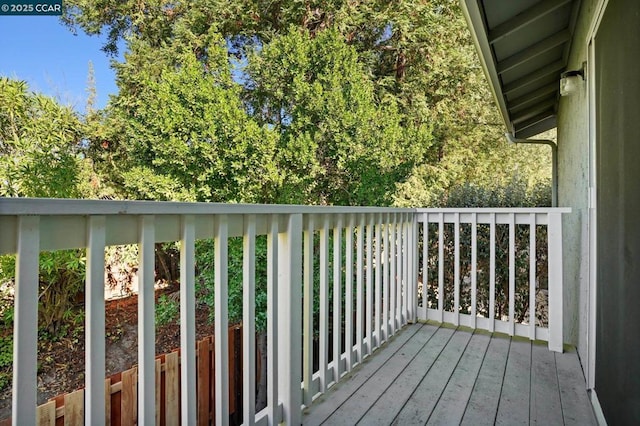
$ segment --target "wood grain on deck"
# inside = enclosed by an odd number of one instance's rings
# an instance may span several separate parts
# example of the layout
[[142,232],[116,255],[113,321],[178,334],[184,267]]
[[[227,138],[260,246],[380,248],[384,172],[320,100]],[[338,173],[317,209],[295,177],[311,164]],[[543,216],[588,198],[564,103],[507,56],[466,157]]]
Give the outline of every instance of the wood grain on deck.
[[315,425],[395,425],[519,424],[564,424],[597,425],[588,399],[578,358],[574,349],[561,354],[552,352],[544,345],[519,338],[475,332],[428,324],[414,324],[407,327],[316,401],[305,413],[304,424]]

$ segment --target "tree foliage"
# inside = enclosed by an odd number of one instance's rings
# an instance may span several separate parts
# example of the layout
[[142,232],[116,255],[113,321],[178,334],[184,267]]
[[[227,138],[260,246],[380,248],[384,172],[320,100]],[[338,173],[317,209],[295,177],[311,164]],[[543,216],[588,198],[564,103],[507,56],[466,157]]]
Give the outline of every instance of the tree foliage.
[[[17,197],[43,197],[74,198],[89,197],[94,191],[97,184],[89,161],[84,158],[82,150],[84,128],[81,118],[69,107],[62,106],[52,98],[30,92],[25,82],[0,77],[0,196]],[[40,326],[50,333],[55,333],[63,323],[75,317],[76,298],[84,285],[84,250],[65,250],[54,252],[44,252],[40,254],[39,317]],[[5,292],[7,284],[13,282],[15,275],[15,256],[0,256],[0,288]],[[3,325],[13,317],[6,301],[0,308]],[[1,294],[2,298],[10,298],[8,294]]]
[[265,126],[260,126],[248,116],[240,99],[240,86],[232,81],[223,40],[214,33],[201,44],[206,47],[206,57],[198,58],[192,44],[191,33],[186,31],[182,39],[158,49],[153,49],[143,40],[132,41],[125,62],[116,66],[118,84],[120,91],[105,112],[105,126],[92,138],[91,151],[104,170],[109,169],[109,175],[124,197],[142,199],[196,201],[258,202],[270,201],[280,179],[275,164],[275,137]]
[[79,151],[83,129],[80,119],[71,108],[61,106],[53,99],[42,95],[30,93],[26,82],[0,77],[0,196],[19,196],[42,197],[75,198],[82,196],[88,189],[82,180],[86,173]]
[[425,153],[431,142],[430,128],[426,125],[406,126],[394,98],[379,100],[375,93],[375,87],[354,48],[348,45],[340,34],[332,30],[323,31],[313,38],[309,32],[291,27],[288,32],[275,38],[249,57],[248,76],[251,82],[249,90],[250,107],[256,119],[274,129],[279,134],[280,170],[285,175],[282,200],[286,202],[355,205],[388,205],[396,181],[401,180],[416,165],[425,159]]
[[[169,3],[104,0],[98,4],[84,0],[69,0],[65,22],[90,33],[108,32],[107,52],[115,52],[127,39],[126,48],[133,53],[119,68],[119,79],[125,79],[124,66],[133,71],[142,64],[132,59],[141,50],[136,47],[142,40],[150,56],[162,63],[168,53],[190,50],[201,64],[210,60],[209,41],[213,33],[220,39],[217,71],[223,73],[235,65],[230,77],[243,84],[234,95],[241,96],[251,123],[255,122],[277,133],[266,132],[276,143],[276,165],[282,182],[270,182],[270,200],[285,202],[357,204],[435,205],[450,189],[469,181],[484,185],[505,185],[516,175],[528,176],[534,185],[548,170],[548,156],[543,147],[513,148],[504,143],[502,123],[495,108],[461,12],[457,0],[379,1],[245,0],[230,3],[219,0]],[[146,168],[141,175],[163,193],[179,190],[173,181],[155,180],[157,173],[149,174]]]

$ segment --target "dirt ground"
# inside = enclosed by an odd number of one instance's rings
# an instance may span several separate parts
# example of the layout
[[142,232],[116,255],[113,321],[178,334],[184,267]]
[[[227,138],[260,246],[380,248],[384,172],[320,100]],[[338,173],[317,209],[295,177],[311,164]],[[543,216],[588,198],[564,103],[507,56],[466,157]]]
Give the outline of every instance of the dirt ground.
[[[53,342],[40,339],[38,351],[38,404],[42,404],[51,398],[84,387],[85,370],[84,333],[83,326],[75,329],[69,329],[66,335]],[[106,376],[126,370],[137,364],[137,296],[133,295],[122,299],[107,301],[105,309],[106,357]],[[180,327],[178,321],[156,328],[156,354],[166,353],[180,346]],[[208,322],[209,309],[205,306],[196,306],[196,340],[213,334],[213,325]],[[0,420],[11,416],[11,386],[0,393]],[[177,287],[160,290],[156,294],[157,298],[161,293],[169,293],[177,291]]]

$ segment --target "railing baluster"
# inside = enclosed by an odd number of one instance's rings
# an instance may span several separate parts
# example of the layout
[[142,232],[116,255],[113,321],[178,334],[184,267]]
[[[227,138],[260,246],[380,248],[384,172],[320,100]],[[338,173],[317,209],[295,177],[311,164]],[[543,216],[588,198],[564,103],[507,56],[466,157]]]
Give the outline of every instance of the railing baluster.
[[403,317],[404,316],[405,298],[404,290],[406,283],[405,256],[403,252],[405,231],[404,224],[404,215],[401,213],[397,215],[396,230],[396,293],[396,332],[401,329],[405,321]]
[[387,213],[384,217],[384,228],[382,232],[383,248],[382,264],[383,268],[383,322],[382,326],[383,332],[383,341],[387,341],[389,338],[389,312],[390,306],[389,302],[390,294],[390,275],[389,266],[391,262],[390,251],[390,214]]
[[[139,424],[151,424],[155,422],[156,413],[155,400],[155,271],[155,221],[154,216],[146,215],[139,218],[139,260],[138,277],[139,283],[138,306],[138,383],[138,418]],[[104,371],[102,371],[96,387],[104,389]],[[104,343],[104,326],[102,333],[98,336]],[[102,259],[104,259],[104,246],[100,252]],[[102,278],[104,271],[104,260],[101,264],[102,270]],[[104,277],[100,285],[104,288]],[[104,315],[104,301],[101,308]],[[104,396],[101,401],[104,403]]]
[[256,237],[256,215],[245,215],[244,219],[243,230],[243,415],[243,420],[245,425],[251,426],[255,424],[256,364],[255,331],[255,259]]
[[428,261],[429,239],[429,217],[428,213],[422,213],[423,221],[423,242],[422,275],[422,293],[423,305],[425,316],[420,319],[427,320],[428,318],[428,312],[429,308],[428,299]]
[[508,302],[509,306],[508,310],[509,332],[511,336],[515,335],[515,269],[516,271],[515,264],[515,216],[512,212],[509,216],[509,289],[509,298]]
[[393,212],[390,227],[390,289],[390,334],[394,335],[396,331],[397,317],[397,311],[398,313],[397,304],[398,285],[397,274],[397,259],[398,255],[396,251],[397,246],[396,225],[396,214]]
[[36,216],[19,216],[17,226],[17,247],[14,304],[13,365],[13,390],[12,399],[13,415],[12,422],[14,426],[36,424],[37,358],[38,291],[39,277],[40,218]]
[[403,264],[402,241],[403,234],[402,223],[402,214],[395,214],[395,244],[396,250],[395,254],[396,268],[395,275],[396,297],[395,309],[396,311],[394,318],[395,318],[395,332],[399,331],[402,326],[402,308],[403,272]]
[[409,252],[409,229],[408,214],[402,214],[403,220],[402,225],[403,229],[402,238],[402,249],[403,269],[403,273],[401,276],[403,281],[402,292],[402,315],[403,317],[402,326],[410,321],[410,308],[412,299],[410,290],[413,286],[411,279],[412,275],[410,267],[410,260],[412,256]]
[[215,308],[215,318],[214,329],[216,342],[215,361],[216,419],[216,425],[226,425],[229,421],[229,383],[228,318],[228,219],[226,215],[219,215],[216,221],[214,234],[215,254],[214,262],[215,288],[214,302]]
[[356,342],[356,359],[358,363],[362,362],[363,354],[363,342],[365,314],[364,309],[364,287],[363,283],[364,261],[364,236],[363,234],[365,230],[364,225],[364,215],[359,215],[360,220],[357,229],[357,233],[356,246],[357,250],[356,261]]
[[314,256],[313,249],[315,224],[313,215],[309,215],[306,228],[304,232],[303,265],[303,301],[304,305],[303,316],[303,389],[304,397],[303,402],[308,408],[311,404],[313,395],[312,386],[313,364],[313,294],[314,272],[313,262]]
[[549,349],[558,352],[563,352],[563,281],[562,238],[562,220],[561,213],[552,212],[548,214],[548,318],[549,340]]
[[267,237],[267,400],[268,422],[271,425],[280,423],[280,418],[278,392],[278,346],[278,324],[281,320],[279,317],[278,294],[278,261],[279,257],[278,248],[279,215],[272,215],[270,219],[269,229]]
[[342,311],[341,301],[342,287],[341,255],[342,235],[342,217],[338,214],[334,222],[333,236],[333,318],[333,355],[334,383],[339,383],[341,372],[341,347]]
[[495,213],[491,213],[490,216],[490,272],[489,315],[490,322],[489,331],[493,332],[495,329],[495,292],[496,276],[495,278],[496,270],[496,252],[495,248],[496,240],[496,218]]
[[[104,277],[105,267],[105,224],[106,220],[104,216],[92,216],[88,217],[87,238],[85,304],[86,308],[85,317],[85,404],[85,424],[90,425],[104,423],[105,419],[105,319]],[[139,280],[141,291],[143,286],[143,280]],[[154,324],[152,315],[151,325]],[[139,273],[144,268],[140,267]]]
[[278,249],[279,255],[279,300],[278,304],[281,310],[281,314],[278,323],[279,369],[278,383],[279,391],[283,404],[283,417],[280,422],[290,425],[301,425],[301,414],[302,394],[299,389],[302,378],[302,363],[300,357],[302,350],[302,343],[300,337],[302,333],[302,276],[303,264],[301,251],[302,243],[303,225],[302,214],[292,214],[287,217],[286,232],[279,234]]
[[373,272],[373,241],[374,219],[374,215],[368,215],[368,220],[366,228],[366,309],[366,323],[365,332],[367,341],[366,350],[366,354],[369,355],[373,352]]
[[471,234],[471,327],[475,329],[477,320],[477,213],[472,213]]
[[354,215],[348,215],[346,231],[346,239],[345,243],[346,247],[345,260],[345,332],[345,348],[346,372],[351,371],[353,364],[353,320],[354,316],[353,307],[354,300],[353,293],[353,260],[354,262],[353,249]]
[[[195,344],[195,238],[194,216],[190,215],[182,216],[180,250],[180,310],[181,372],[181,416],[183,425],[196,425]],[[220,335],[216,335],[216,339],[220,339]],[[219,319],[216,315],[216,325]]]
[[439,321],[444,323],[444,214],[439,212],[438,223],[438,303]]
[[459,326],[460,310],[460,217],[459,213],[455,213],[454,216],[454,318],[454,325]]
[[375,344],[374,348],[381,345],[382,337],[381,325],[382,311],[381,313],[382,305],[382,288],[383,266],[383,261],[381,256],[382,234],[382,221],[383,217],[381,213],[375,216],[377,222],[375,225],[375,304],[374,334],[375,338]]
[[396,332],[400,330],[403,324],[404,294],[403,294],[405,279],[403,245],[404,229],[403,214],[398,214],[396,224],[396,304]]
[[536,213],[530,213],[530,236],[529,259],[530,261],[529,266],[530,270],[529,279],[529,306],[530,314],[529,318],[530,326],[530,340],[536,340],[536,314],[535,316],[536,308],[536,263],[537,259],[536,252]]
[[411,254],[410,263],[411,263],[410,270],[410,291],[409,293],[411,298],[410,311],[410,321],[414,323],[417,319],[419,302],[418,299],[418,261],[419,257],[418,248],[418,219],[417,214],[413,213],[409,215],[410,239],[408,249]]
[[324,393],[327,388],[328,352],[329,330],[329,241],[329,215],[323,215],[323,225],[320,231],[320,291],[319,298],[320,296],[319,331],[319,352],[320,393]]

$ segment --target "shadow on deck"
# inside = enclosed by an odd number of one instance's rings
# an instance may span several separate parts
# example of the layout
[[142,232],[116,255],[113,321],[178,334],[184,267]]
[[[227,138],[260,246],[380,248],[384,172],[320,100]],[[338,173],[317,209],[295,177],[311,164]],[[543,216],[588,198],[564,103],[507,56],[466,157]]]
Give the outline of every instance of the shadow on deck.
[[546,424],[550,425],[571,424],[584,425],[597,424],[588,397],[577,353],[573,348],[561,354],[549,351],[546,345],[519,338],[427,324],[414,324],[408,326],[387,344],[357,367],[316,401],[303,417],[304,424],[351,425],[467,424],[472,425],[511,424]]

